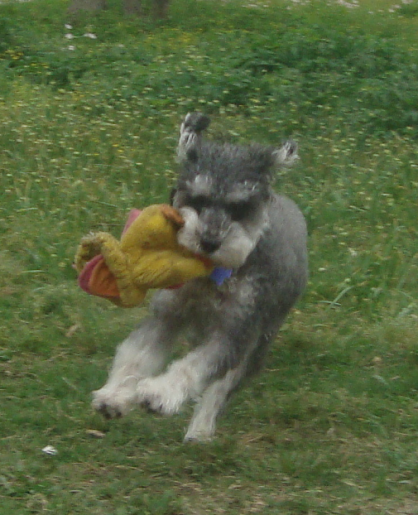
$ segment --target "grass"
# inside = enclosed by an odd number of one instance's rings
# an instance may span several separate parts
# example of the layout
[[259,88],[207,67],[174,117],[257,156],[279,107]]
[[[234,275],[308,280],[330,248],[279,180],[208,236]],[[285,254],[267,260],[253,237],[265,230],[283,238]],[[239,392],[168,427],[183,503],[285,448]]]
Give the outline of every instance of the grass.
[[[411,514],[417,512],[417,394],[418,266],[416,217],[418,150],[417,2],[405,3],[393,10],[393,1],[363,1],[353,9],[323,2],[287,3],[275,0],[254,6],[175,0],[167,22],[125,18],[116,2],[105,13],[69,19],[62,1],[0,4],[0,307],[0,362],[2,407],[0,417],[0,496],[2,513],[201,515],[206,513],[251,514]],[[169,420],[140,413],[109,423],[96,416],[89,407],[90,392],[103,384],[115,347],[147,309],[121,310],[79,292],[71,264],[78,239],[90,230],[99,228],[119,234],[129,208],[166,200],[177,169],[173,156],[180,118],[194,108],[213,115],[212,135],[229,141],[276,143],[289,135],[299,142],[302,160],[294,169],[279,176],[276,187],[297,201],[308,219],[311,275],[309,287],[278,338],[265,373],[235,397],[212,444],[185,446],[180,442],[191,410]],[[59,452],[51,457],[41,450],[52,444]]]

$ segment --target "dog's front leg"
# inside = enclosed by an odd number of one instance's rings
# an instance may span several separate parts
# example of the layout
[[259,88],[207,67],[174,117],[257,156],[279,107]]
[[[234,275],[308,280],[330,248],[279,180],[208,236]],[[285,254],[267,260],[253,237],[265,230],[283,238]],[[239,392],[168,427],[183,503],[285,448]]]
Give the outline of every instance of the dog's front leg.
[[133,332],[118,348],[107,383],[99,390],[93,392],[93,407],[107,418],[116,418],[126,415],[133,406],[136,399],[136,393],[138,382],[145,377],[151,376],[159,373],[165,365],[167,355],[170,349],[175,328],[159,319],[152,317],[145,320],[137,330]]
[[154,377],[145,378],[138,382],[137,391],[137,402],[141,405],[153,411],[161,413],[165,415],[171,415],[177,413],[184,402],[191,398],[197,398],[205,388],[209,378],[214,374],[209,364],[212,360],[210,355],[212,350],[209,344],[198,348],[188,354],[183,358],[172,363],[165,373]]
[[248,325],[240,323],[239,329],[229,327],[227,331],[220,331],[212,335],[208,342],[198,347],[183,358],[172,363],[165,373],[155,377],[150,377],[139,381],[137,388],[137,402],[153,411],[159,412],[166,415],[172,415],[179,411],[183,403],[191,399],[198,399],[206,388],[217,379],[224,377],[228,370],[234,369],[239,366],[255,339],[254,328],[256,324],[252,327],[242,327]]

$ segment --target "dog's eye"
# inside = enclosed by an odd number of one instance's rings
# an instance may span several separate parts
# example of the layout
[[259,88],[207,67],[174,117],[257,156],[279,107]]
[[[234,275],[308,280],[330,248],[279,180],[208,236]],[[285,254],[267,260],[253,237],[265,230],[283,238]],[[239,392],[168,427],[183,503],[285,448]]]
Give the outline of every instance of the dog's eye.
[[186,199],[185,205],[192,208],[193,209],[198,213],[200,213],[204,208],[209,206],[210,203],[209,203],[208,199],[202,196],[191,196]]
[[252,208],[251,204],[247,202],[242,202],[234,204],[228,206],[228,211],[233,221],[240,221],[246,217],[250,212]]

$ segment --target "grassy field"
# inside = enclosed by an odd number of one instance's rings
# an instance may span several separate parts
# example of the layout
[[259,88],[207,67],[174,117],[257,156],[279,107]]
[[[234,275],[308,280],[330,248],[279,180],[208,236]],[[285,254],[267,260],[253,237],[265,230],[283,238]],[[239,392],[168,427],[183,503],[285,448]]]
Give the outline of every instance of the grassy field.
[[[109,515],[299,514],[418,515],[418,232],[416,226],[418,207],[418,2],[362,1],[354,8],[319,2],[283,2],[277,0],[249,3],[174,0],[168,21],[124,18],[116,1],[104,13],[69,18],[66,3],[55,0],[0,4],[0,444],[0,514],[6,515],[43,513]],[[116,346],[146,311],[146,307],[126,311],[84,294],[77,287],[71,262],[80,236],[97,227],[118,235],[130,208],[165,201],[176,170],[174,155],[179,121],[189,110],[201,110],[213,116],[210,136],[232,141],[274,144],[289,136],[299,141],[301,160],[295,168],[277,177],[277,188],[298,201],[308,220],[311,276],[308,290],[279,336],[264,374],[235,397],[213,443],[185,446],[181,442],[190,410],[171,420],[137,412],[122,420],[106,422],[90,410],[90,392],[103,384]],[[53,457],[41,451],[49,444],[59,451]]]

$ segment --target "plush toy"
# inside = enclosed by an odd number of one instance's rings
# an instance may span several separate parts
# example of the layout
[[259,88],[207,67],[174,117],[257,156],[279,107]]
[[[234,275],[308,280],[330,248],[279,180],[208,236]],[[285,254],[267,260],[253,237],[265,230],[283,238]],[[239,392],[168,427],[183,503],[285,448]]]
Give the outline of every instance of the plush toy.
[[75,258],[75,267],[79,274],[79,286],[90,294],[106,298],[121,307],[132,307],[142,303],[149,288],[166,288],[175,287],[194,278],[208,276],[214,271],[213,279],[219,284],[232,273],[224,269],[214,269],[213,262],[193,253],[177,243],[177,231],[185,224],[179,212],[169,205],[151,205],[142,211],[132,210],[125,225],[120,242],[110,234],[105,232],[93,233],[81,239]]

